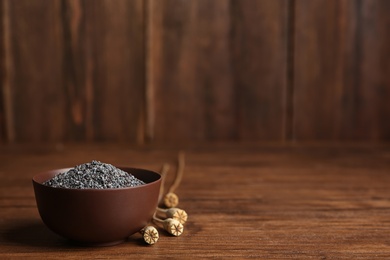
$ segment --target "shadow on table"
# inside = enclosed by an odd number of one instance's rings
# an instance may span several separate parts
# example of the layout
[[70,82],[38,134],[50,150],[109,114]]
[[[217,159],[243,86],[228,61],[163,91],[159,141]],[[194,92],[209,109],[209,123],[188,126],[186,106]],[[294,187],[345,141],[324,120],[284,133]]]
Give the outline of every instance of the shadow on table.
[[[63,249],[76,248],[80,249],[89,247],[84,246],[59,236],[46,227],[42,222],[37,220],[38,221],[28,221],[17,223],[13,223],[12,226],[5,228],[3,237],[0,243],[5,242],[8,244],[13,244],[20,247],[29,252],[28,247],[40,248],[44,248],[46,249],[50,248],[56,251],[59,249]],[[128,238],[127,242],[135,244],[139,246],[148,246],[143,240],[141,235],[135,235]]]
[[75,247],[69,241],[57,235],[48,229],[42,222],[38,221],[28,221],[24,222],[16,223],[6,229],[4,233],[4,238],[8,243],[20,245],[24,246],[39,247],[44,247],[46,248],[51,247],[60,248],[64,248]]

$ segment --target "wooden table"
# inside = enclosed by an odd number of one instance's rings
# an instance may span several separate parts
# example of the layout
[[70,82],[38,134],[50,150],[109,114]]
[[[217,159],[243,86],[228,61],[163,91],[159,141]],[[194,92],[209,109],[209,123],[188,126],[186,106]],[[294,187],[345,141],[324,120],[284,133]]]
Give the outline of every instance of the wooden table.
[[[193,258],[216,257],[277,259],[281,258],[346,259],[359,259],[390,258],[390,145],[314,145],[234,144],[192,145],[180,147],[152,146],[135,147],[130,145],[90,144],[59,144],[42,146],[10,145],[0,146],[0,259],[29,257],[38,259],[49,258],[83,259],[106,258]],[[48,230],[41,221],[36,206],[31,181],[32,175],[47,169],[69,167],[95,159],[116,165],[129,165],[158,171],[165,161],[172,166],[166,182],[168,186],[174,174],[177,153],[181,147],[186,153],[186,163],[185,174],[177,193],[180,197],[180,207],[187,211],[190,218],[181,237],[173,237],[160,230],[160,240],[153,246],[144,245],[139,234],[132,235],[127,242],[116,246],[92,248],[76,246]]]

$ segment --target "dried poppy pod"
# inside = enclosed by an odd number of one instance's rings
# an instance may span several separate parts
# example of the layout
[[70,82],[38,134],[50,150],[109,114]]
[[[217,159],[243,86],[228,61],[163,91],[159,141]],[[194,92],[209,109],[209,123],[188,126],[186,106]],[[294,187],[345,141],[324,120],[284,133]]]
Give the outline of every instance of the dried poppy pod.
[[188,218],[188,214],[184,210],[177,208],[169,208],[166,213],[166,214],[168,218],[172,218],[177,220],[182,224],[184,224],[186,222]]
[[175,193],[171,192],[170,192],[166,194],[164,198],[164,205],[169,208],[176,207],[179,203],[179,198]]
[[168,218],[172,218],[177,220],[182,224],[184,225],[188,218],[188,214],[184,210],[177,208],[171,208],[167,209],[157,208],[158,211],[161,212],[165,213],[165,216]]
[[163,219],[157,218],[155,214],[153,217],[153,220],[158,222],[161,223],[162,223],[164,229],[169,233],[175,236],[179,236],[183,233],[184,229],[183,225],[177,220],[171,218]]
[[163,226],[166,231],[171,234],[175,236],[179,236],[183,233],[184,229],[183,225],[177,220],[170,218],[163,220]]
[[151,245],[155,244],[158,240],[159,238],[159,234],[156,228],[152,226],[147,226],[140,231],[140,232],[142,235],[144,240],[147,244]]

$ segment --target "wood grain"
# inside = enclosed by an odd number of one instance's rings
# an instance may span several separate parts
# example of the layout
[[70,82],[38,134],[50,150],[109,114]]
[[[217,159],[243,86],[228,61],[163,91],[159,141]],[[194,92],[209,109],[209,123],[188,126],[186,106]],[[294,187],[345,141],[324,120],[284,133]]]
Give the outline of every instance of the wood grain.
[[[55,141],[108,140],[143,142],[144,98],[144,68],[143,1],[126,1],[118,0],[114,3],[102,0],[96,1],[52,1],[47,5],[39,1],[21,1],[17,3],[10,1],[6,14],[10,21],[10,48],[6,49],[9,65],[6,69],[7,84],[3,86],[6,101],[12,105],[3,107],[12,112],[7,120],[11,130],[9,141]],[[15,138],[10,138],[13,131]]]
[[0,93],[0,144],[2,144],[4,143],[6,139],[5,130],[5,117],[4,113],[3,96],[1,91]]
[[288,1],[281,0],[275,1],[268,1],[259,0],[255,1],[231,1],[231,25],[232,67],[235,101],[235,112],[237,116],[236,126],[239,140],[285,140],[289,131],[287,105],[289,101],[287,75],[287,54],[289,41],[288,34]]
[[384,14],[390,7],[388,1],[303,1],[296,1],[295,61],[294,102],[294,139],[299,140],[317,139],[351,140],[362,139],[379,140],[388,139],[390,130],[388,120],[383,120],[390,115],[390,109],[386,104],[390,94],[388,86],[389,61],[383,58],[388,49],[390,39],[389,35],[389,18]]
[[4,259],[21,257],[40,258],[55,258],[64,257],[68,259],[123,258],[130,256],[140,258],[154,258],[170,256],[174,258],[200,258],[313,259],[369,259],[390,257],[389,221],[390,207],[389,173],[390,167],[390,147],[386,145],[314,145],[288,146],[268,144],[225,144],[211,145],[195,144],[186,147],[186,166],[183,179],[177,191],[180,198],[180,207],[186,210],[189,216],[183,235],[177,238],[168,235],[160,229],[160,241],[152,246],[144,246],[138,233],[130,237],[127,242],[113,247],[93,248],[75,246],[54,234],[43,225],[36,210],[31,178],[36,173],[44,170],[69,166],[97,159],[117,165],[128,165],[155,170],[159,170],[163,162],[170,162],[172,169],[167,176],[172,177],[178,150],[173,146],[150,146],[146,148],[136,148],[123,145],[88,145],[42,146],[8,145],[0,148],[0,258]]
[[155,94],[155,141],[168,140],[242,140],[269,138],[274,139],[281,139],[283,135],[285,77],[286,69],[285,21],[286,1],[272,1],[231,2],[226,0],[212,1],[170,1],[151,1],[152,46],[150,58],[153,74],[151,78]]
[[4,102],[4,97],[3,92],[5,81],[6,83],[5,76],[5,61],[4,63],[5,57],[5,50],[4,45],[5,47],[4,26],[5,28],[4,22],[6,18],[5,16],[4,18],[4,1],[0,3],[0,20],[1,24],[0,29],[0,144],[4,143],[6,138],[5,135],[5,129],[6,125],[5,123]]
[[117,0],[114,5],[110,0],[105,1],[90,1],[87,6],[94,7],[90,10],[92,17],[88,29],[92,31],[92,52],[90,56],[93,66],[93,103],[92,122],[95,140],[105,140],[128,141],[141,144],[144,140],[145,73],[144,48],[144,9],[142,0],[133,1]]
[[65,39],[64,58],[65,88],[68,108],[67,115],[68,129],[70,134],[66,139],[94,141],[114,140],[119,141],[131,141],[135,143],[142,143],[144,138],[144,111],[144,39],[143,32],[144,24],[143,1],[131,1],[117,0],[114,5],[112,1],[98,0],[100,1],[63,1],[63,22]]
[[144,72],[143,1],[137,1],[101,1],[54,1],[44,7],[42,1],[22,1],[17,4],[10,1],[3,1],[2,5],[7,6],[2,13],[8,20],[3,35],[5,39],[3,48],[6,58],[4,64],[2,83],[2,101],[1,124],[8,141],[77,141],[112,140],[142,143],[144,138],[143,122],[144,118]]
[[0,111],[0,142],[116,141],[141,144],[145,142],[158,143],[205,141],[245,141],[276,140],[280,141],[333,140],[383,141],[390,139],[390,107],[386,104],[390,94],[389,63],[386,55],[389,51],[389,0],[356,1],[352,0],[291,0],[251,0],[244,1],[222,0],[146,0],[53,0],[48,4],[41,0],[2,1],[0,11],[1,24],[0,37],[1,60]]
[[93,41],[92,34],[88,25],[93,22],[91,15],[87,11],[85,1],[62,1],[62,12],[61,10],[64,40],[63,55],[64,59],[63,63],[64,83],[64,99],[67,108],[65,117],[67,134],[66,139],[79,141],[87,139],[89,141],[93,139],[92,111],[93,91],[93,78],[92,73],[93,69],[92,65],[93,61],[92,55],[93,49],[92,45]]
[[63,44],[61,21],[61,8],[60,1],[33,1],[23,0],[17,2],[9,1],[10,34],[12,47],[12,53],[8,53],[13,67],[10,82],[12,91],[7,98],[11,98],[10,103],[12,105],[15,139],[19,141],[51,141],[60,139],[64,136],[65,123],[63,115],[65,109],[61,84],[63,78],[61,66],[63,60],[61,53]]
[[159,141],[165,140],[167,141],[202,140],[224,138],[235,138],[234,98],[233,86],[230,80],[231,68],[229,58],[228,44],[229,30],[229,2],[224,0],[212,1],[189,1],[165,0],[163,1],[151,1],[149,7],[153,15],[150,22],[152,27],[151,32],[152,47],[150,55],[150,62],[154,73],[151,77],[155,95],[155,109],[154,140]]
[[390,136],[390,122],[384,119],[390,117],[390,108],[387,103],[390,97],[390,81],[389,77],[390,69],[390,61],[385,57],[390,53],[389,49],[390,43],[390,17],[386,14],[390,9],[390,3],[384,0],[376,1],[362,1],[360,10],[362,18],[361,25],[363,29],[360,36],[362,40],[361,47],[361,66],[360,70],[361,78],[359,78],[362,103],[365,106],[361,110],[361,114],[360,121],[364,124],[370,125],[367,130],[361,130],[360,136],[364,135],[373,140],[388,140]]
[[2,132],[0,140],[9,141],[15,141],[15,131],[14,116],[12,104],[12,97],[11,84],[13,76],[13,70],[12,61],[11,57],[12,53],[10,15],[10,5],[9,1],[1,1],[1,15],[0,13],[1,21],[0,37],[1,39],[1,49],[0,53],[1,57],[1,86],[1,96],[0,100],[1,106],[0,111],[1,117],[0,121]]

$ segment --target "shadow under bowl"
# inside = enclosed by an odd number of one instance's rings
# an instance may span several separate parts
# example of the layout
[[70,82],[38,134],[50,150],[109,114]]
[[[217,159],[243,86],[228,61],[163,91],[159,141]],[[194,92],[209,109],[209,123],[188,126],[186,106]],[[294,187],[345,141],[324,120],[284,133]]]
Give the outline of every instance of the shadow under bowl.
[[71,168],[58,169],[45,172],[35,175],[32,179],[38,210],[42,220],[48,228],[59,235],[74,241],[80,244],[94,246],[108,246],[118,244],[124,241],[131,235],[141,230],[153,216],[157,205],[161,181],[161,176],[157,173],[152,171],[141,169],[125,167],[117,167],[129,173],[146,183],[143,185],[132,187],[112,189],[75,189],[55,188],[41,184],[50,179],[59,173],[68,171]]

